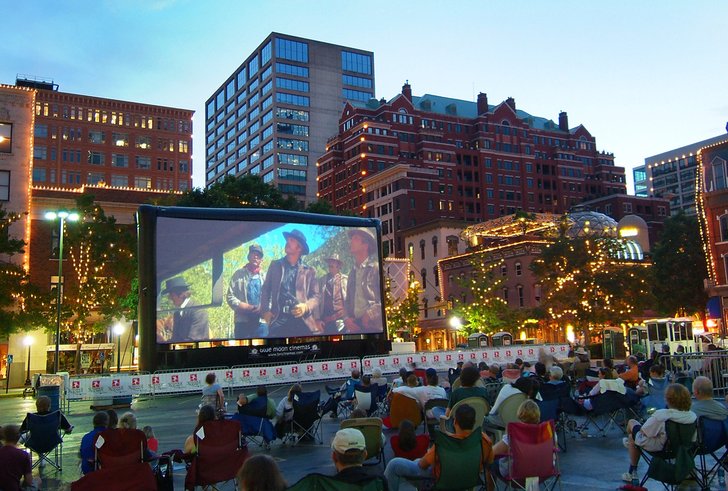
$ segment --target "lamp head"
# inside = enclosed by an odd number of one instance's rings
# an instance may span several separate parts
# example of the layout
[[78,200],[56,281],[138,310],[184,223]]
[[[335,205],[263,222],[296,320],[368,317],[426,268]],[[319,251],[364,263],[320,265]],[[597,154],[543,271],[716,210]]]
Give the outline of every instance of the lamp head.
[[28,335],[26,335],[23,339],[23,345],[27,346],[31,346],[34,342],[34,338],[32,336]]
[[119,336],[124,333],[125,329],[123,325],[119,323],[118,323],[114,325],[113,329],[114,335],[115,333],[118,337]]

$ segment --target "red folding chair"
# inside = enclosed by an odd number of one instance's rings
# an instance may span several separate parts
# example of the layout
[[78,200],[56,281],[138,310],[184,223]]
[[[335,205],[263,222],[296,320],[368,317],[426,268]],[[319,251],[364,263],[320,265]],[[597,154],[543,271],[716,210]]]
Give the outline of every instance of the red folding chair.
[[87,474],[71,484],[71,491],[96,491],[102,489],[105,491],[157,491],[157,482],[154,474],[149,464],[143,463],[130,464],[113,467],[106,467]]
[[95,444],[96,463],[97,469],[104,469],[121,467],[144,462],[145,456],[148,452],[147,447],[147,440],[145,435],[141,430],[135,429],[123,429],[108,429],[101,432],[96,436],[94,446]]
[[209,487],[215,489],[214,484],[234,480],[238,471],[248,456],[247,447],[241,444],[242,438],[240,425],[237,421],[229,420],[216,420],[206,422],[195,431],[194,439],[197,452],[192,456],[185,480],[185,490],[193,491],[196,486]]
[[552,420],[538,424],[510,423],[506,426],[509,439],[509,467],[507,475],[498,477],[507,484],[507,489],[526,489],[531,480],[537,479],[539,484],[543,484],[547,490],[553,490],[559,482],[560,476],[557,458],[558,447],[555,437],[555,431]]

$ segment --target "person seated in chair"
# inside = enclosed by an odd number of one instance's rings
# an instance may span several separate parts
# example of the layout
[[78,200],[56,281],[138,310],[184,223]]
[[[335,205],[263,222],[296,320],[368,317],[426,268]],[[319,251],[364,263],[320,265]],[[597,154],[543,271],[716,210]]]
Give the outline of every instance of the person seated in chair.
[[[404,458],[395,457],[387,464],[384,475],[391,490],[416,490],[415,486],[406,481],[407,478],[438,478],[440,473],[439,462],[436,458],[436,445],[432,445],[423,458],[412,461]],[[467,404],[461,404],[454,413],[454,423],[455,433],[450,436],[461,439],[467,438],[476,428],[475,423],[476,410]],[[482,461],[480,466],[493,462],[493,449],[491,441],[485,434],[481,432]]]
[[495,424],[500,424],[498,417],[498,411],[502,403],[510,396],[516,394],[523,393],[530,399],[541,399],[539,392],[539,383],[535,378],[529,377],[521,377],[511,384],[506,384],[501,388],[493,405],[488,415],[488,420]]
[[695,400],[692,401],[691,410],[697,416],[717,420],[723,420],[728,418],[728,408],[713,398],[713,385],[710,379],[704,376],[699,376],[693,382],[692,387]]
[[[50,414],[51,402],[50,398],[47,396],[39,396],[36,400],[36,406],[37,412],[33,414],[42,415]],[[67,434],[71,433],[74,427],[70,423],[62,412],[61,414],[60,421],[60,428]],[[26,415],[20,427],[20,433],[22,434],[28,431],[28,419]]]
[[656,411],[641,426],[639,421],[633,419],[628,422],[627,427],[628,436],[623,439],[624,446],[629,450],[630,470],[622,475],[623,481],[630,482],[638,478],[636,472],[641,449],[650,452],[662,451],[667,441],[665,423],[670,420],[680,424],[694,424],[697,418],[691,410],[691,399],[690,394],[686,387],[678,384],[670,384],[665,391],[665,397],[668,409],[660,409]]
[[337,431],[331,445],[332,453],[332,459],[337,471],[335,478],[341,481],[352,484],[364,484],[372,480],[383,478],[376,471],[365,469],[362,464],[367,459],[366,442],[364,436],[358,429],[352,428],[346,428]]
[[635,389],[640,378],[637,358],[634,356],[629,356],[627,359],[627,370],[619,375],[619,378],[623,380],[626,386]]
[[481,380],[477,368],[471,364],[464,366],[459,378],[461,385],[451,393],[447,409],[443,413],[443,408],[436,407],[432,409],[433,416],[439,418],[442,416],[449,417],[452,409],[458,401],[471,397],[480,397],[487,401],[488,393],[484,387],[475,385]]
[[94,443],[96,436],[101,432],[107,429],[109,422],[109,416],[107,412],[103,411],[98,411],[93,418],[93,429],[82,437],[80,445],[79,454],[81,461],[81,470],[82,474],[86,474],[95,470],[95,452]]
[[272,419],[276,417],[276,406],[273,400],[268,397],[267,387],[263,386],[258,386],[255,394],[246,395],[240,394],[238,398],[237,405],[239,414],[261,417],[269,419]]
[[197,452],[197,448],[195,442],[194,435],[202,426],[206,421],[213,421],[216,419],[215,408],[209,404],[201,407],[198,413],[197,422],[193,433],[187,437],[184,443],[183,450],[184,454],[193,454]]
[[663,393],[668,383],[665,377],[665,371],[664,366],[658,363],[651,366],[649,372],[649,378],[647,382],[642,379],[639,380],[635,394],[640,397],[643,407],[650,409],[661,409],[665,408],[665,403]]
[[356,388],[360,386],[361,382],[361,372],[357,369],[352,369],[351,373],[351,377],[344,382],[339,389],[331,398],[335,404],[326,403],[325,406],[333,406],[331,417],[336,419],[337,415],[338,404],[343,400],[348,401],[353,400]]
[[[540,423],[541,414],[538,406],[533,400],[527,399],[520,404],[517,413],[517,418],[522,423],[537,425]],[[509,472],[509,458],[510,444],[508,434],[504,433],[501,441],[497,443],[493,446],[493,452],[495,457],[506,456],[498,460],[498,470],[501,476],[507,476]]]
[[33,479],[32,472],[32,468],[30,454],[16,447],[20,436],[19,427],[16,425],[5,425],[2,429],[0,436],[4,441],[4,445],[0,447],[0,463],[0,489],[5,490],[38,489],[41,483],[39,478]]

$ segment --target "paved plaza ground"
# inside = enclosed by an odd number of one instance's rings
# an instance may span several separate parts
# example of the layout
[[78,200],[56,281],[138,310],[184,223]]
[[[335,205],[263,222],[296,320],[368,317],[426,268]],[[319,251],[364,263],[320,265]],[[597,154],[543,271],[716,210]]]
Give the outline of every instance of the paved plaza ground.
[[[560,454],[562,489],[613,490],[621,486],[620,476],[627,468],[627,451],[622,445],[622,432],[617,428],[612,428],[606,436],[567,438],[567,452]],[[200,395],[147,398],[135,400],[132,407],[137,416],[139,427],[149,425],[153,427],[159,442],[160,451],[183,447],[184,438],[192,432],[195,422],[195,410],[200,400]],[[302,443],[295,447],[281,445],[280,440],[273,441],[270,453],[278,462],[289,485],[310,472],[335,473],[331,458],[330,443],[338,427],[339,421],[326,416],[323,421],[323,444]],[[51,490],[64,489],[66,484],[79,478],[79,460],[77,454],[81,437],[92,428],[91,421],[94,413],[87,402],[73,402],[68,417],[76,429],[65,437],[63,449],[63,471],[34,469],[34,475],[39,475],[43,481],[43,489]],[[24,399],[17,393],[0,398],[0,425],[21,422],[26,412],[35,410],[33,398]],[[174,477],[175,489],[182,490],[185,472],[183,467],[176,467]],[[287,387],[273,387],[270,396],[278,401],[285,396]],[[648,481],[647,488],[651,490],[663,489],[661,484]],[[320,389],[324,395],[323,384],[309,384],[304,390]],[[252,445],[249,450],[254,454],[264,452],[262,448]],[[392,456],[391,449],[387,447],[386,456],[388,461]],[[642,462],[639,470],[641,475],[647,468]],[[231,484],[220,489],[229,490],[235,489]],[[712,489],[719,489],[716,482]]]

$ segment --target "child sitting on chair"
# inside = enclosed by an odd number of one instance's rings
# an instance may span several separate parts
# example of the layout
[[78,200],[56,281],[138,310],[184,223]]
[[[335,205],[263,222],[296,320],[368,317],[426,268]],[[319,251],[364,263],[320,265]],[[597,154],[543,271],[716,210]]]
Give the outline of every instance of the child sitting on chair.
[[[530,399],[526,399],[518,408],[517,415],[518,420],[523,423],[536,425],[540,423],[540,410],[536,402]],[[509,438],[507,433],[504,433],[501,441],[497,443],[493,446],[493,452],[496,459],[500,456],[506,456],[498,460],[498,469],[501,476],[507,476],[509,472]]]

